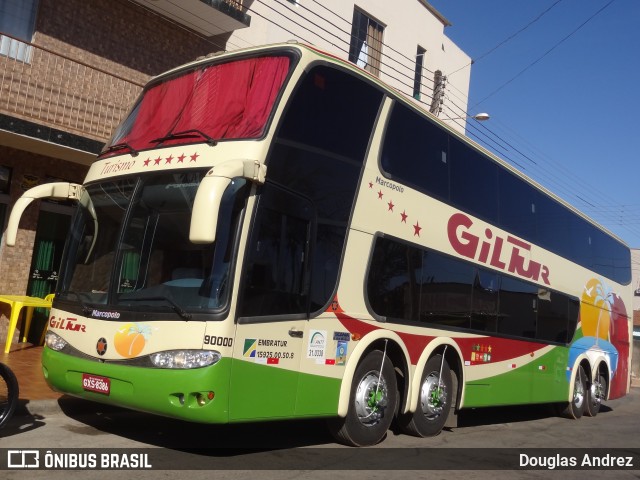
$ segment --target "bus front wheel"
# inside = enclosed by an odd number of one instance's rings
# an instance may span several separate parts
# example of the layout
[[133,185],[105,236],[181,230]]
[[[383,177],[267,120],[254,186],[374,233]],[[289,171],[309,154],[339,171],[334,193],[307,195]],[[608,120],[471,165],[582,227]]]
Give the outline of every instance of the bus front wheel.
[[329,420],[329,429],[336,439],[341,443],[352,446],[366,446],[375,445],[383,439],[389,428],[396,410],[398,400],[397,383],[394,367],[390,359],[379,350],[375,350],[366,355],[357,367],[353,379],[349,400],[349,405],[346,417]]
[[420,437],[434,436],[440,433],[446,422],[452,405],[453,391],[453,385],[451,371],[447,361],[440,355],[435,355],[427,361],[422,377],[417,408],[415,412],[402,415],[399,422],[401,429],[408,434]]

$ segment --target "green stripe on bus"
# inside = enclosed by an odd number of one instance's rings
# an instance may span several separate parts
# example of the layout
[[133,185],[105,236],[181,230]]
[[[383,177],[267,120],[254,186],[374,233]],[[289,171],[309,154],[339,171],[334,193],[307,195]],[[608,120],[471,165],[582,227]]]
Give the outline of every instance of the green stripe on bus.
[[476,381],[468,382],[466,385],[464,407],[479,407],[567,401],[569,384],[566,378],[567,365],[569,350],[564,347],[557,347],[541,357],[537,358],[522,366],[517,365],[514,369],[502,374]]

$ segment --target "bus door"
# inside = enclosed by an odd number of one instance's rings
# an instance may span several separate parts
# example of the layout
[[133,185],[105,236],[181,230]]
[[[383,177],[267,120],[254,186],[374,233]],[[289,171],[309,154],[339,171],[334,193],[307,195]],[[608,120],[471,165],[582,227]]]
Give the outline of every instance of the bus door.
[[315,229],[315,215],[313,205],[309,200],[267,182],[261,189],[247,248],[238,300],[236,330],[230,386],[230,420],[238,420],[294,416],[299,376],[300,360],[303,353],[305,328],[308,321],[310,272],[309,265],[311,239]]

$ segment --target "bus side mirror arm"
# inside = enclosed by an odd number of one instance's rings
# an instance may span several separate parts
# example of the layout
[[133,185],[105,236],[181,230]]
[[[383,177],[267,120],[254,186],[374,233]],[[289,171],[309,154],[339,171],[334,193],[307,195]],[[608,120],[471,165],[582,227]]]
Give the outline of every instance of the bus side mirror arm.
[[14,246],[16,240],[19,223],[22,215],[24,211],[34,200],[44,198],[51,198],[61,200],[79,200],[84,190],[82,186],[78,184],[66,182],[56,182],[39,185],[28,190],[17,200],[11,212],[7,226],[6,235],[6,244],[9,246]]
[[194,201],[189,236],[190,241],[195,244],[208,244],[215,242],[219,210],[224,192],[233,178],[241,177],[258,184],[264,184],[266,176],[266,166],[255,160],[247,160],[235,159],[223,163],[213,168],[205,175],[198,188]]

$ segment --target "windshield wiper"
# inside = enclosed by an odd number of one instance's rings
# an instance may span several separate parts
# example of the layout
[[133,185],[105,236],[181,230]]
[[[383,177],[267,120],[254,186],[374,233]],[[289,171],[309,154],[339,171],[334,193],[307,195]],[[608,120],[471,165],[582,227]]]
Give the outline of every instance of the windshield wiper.
[[168,135],[151,140],[150,142],[155,143],[161,143],[167,140],[175,139],[180,138],[196,138],[199,136],[205,139],[207,144],[211,146],[216,146],[218,142],[214,139],[205,133],[197,129],[184,130],[186,131],[170,133]]
[[102,151],[100,154],[101,155],[112,152],[120,150],[126,149],[130,150],[131,154],[134,158],[136,156],[140,153],[132,147],[127,143],[125,142],[121,142],[123,143],[119,143],[111,145]]
[[92,308],[88,306],[85,304],[80,296],[80,294],[74,291],[69,290],[65,293],[68,295],[72,295],[76,297],[82,308],[82,311],[85,316],[92,312]]
[[164,301],[170,304],[173,310],[183,319],[189,321],[192,317],[192,315],[183,309],[175,302],[167,296],[163,295],[157,295],[153,296],[145,296],[139,297],[121,298],[122,301]]

